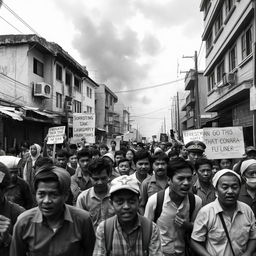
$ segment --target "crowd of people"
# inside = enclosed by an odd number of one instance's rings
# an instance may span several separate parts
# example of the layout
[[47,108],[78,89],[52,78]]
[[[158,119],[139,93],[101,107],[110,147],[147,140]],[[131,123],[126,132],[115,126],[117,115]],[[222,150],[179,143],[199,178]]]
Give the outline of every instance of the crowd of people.
[[256,148],[251,146],[246,148],[244,157],[240,159],[224,159],[215,160],[207,159],[204,153],[206,148],[205,143],[193,140],[185,145],[178,141],[145,144],[141,143],[132,143],[122,144],[119,150],[114,139],[109,147],[105,144],[91,145],[82,141],[78,144],[64,143],[55,150],[44,142],[42,146],[35,144],[28,146],[25,142],[19,152],[11,151],[6,154],[1,149],[0,164],[0,256],[7,256],[45,256],[92,255],[96,256],[113,255],[142,256],[146,255],[155,256],[256,256]]

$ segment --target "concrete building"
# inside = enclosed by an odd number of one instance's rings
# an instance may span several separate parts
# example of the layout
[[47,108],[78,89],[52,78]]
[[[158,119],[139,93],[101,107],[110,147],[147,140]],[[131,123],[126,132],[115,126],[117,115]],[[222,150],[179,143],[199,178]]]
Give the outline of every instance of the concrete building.
[[119,114],[120,124],[120,133],[123,134],[127,133],[130,129],[130,117],[129,108],[125,107],[125,105],[121,102],[117,102],[115,105],[115,109],[118,114]]
[[107,138],[113,138],[118,135],[120,135],[120,123],[119,114],[116,112],[114,107],[118,100],[118,98],[109,88],[109,87],[104,84],[100,84],[99,87],[96,92],[96,104],[95,102],[96,110],[96,140],[98,141],[102,141]]
[[217,0],[201,0],[200,9],[204,14],[204,30],[202,38],[206,43],[206,68],[204,74],[207,78],[207,104],[205,110],[208,112],[217,112],[218,116],[212,121],[212,125],[221,127],[228,126],[243,126],[244,132],[244,136],[246,145],[253,145],[253,113],[250,109],[250,90],[253,85],[253,76],[254,72],[253,61],[253,44],[255,41],[255,28],[254,11],[253,7],[254,1],[248,0],[225,0],[221,1]]
[[[95,90],[98,86],[88,75],[86,68],[82,66],[57,44],[50,42],[36,35],[2,35],[0,38],[0,83],[1,87],[0,96],[0,110],[1,114],[0,141],[4,141],[5,147],[11,147],[14,143],[18,144],[22,141],[25,141],[42,143],[43,139],[51,126],[67,125],[67,119],[72,123],[72,113],[95,112]],[[10,112],[14,113],[14,111],[19,111],[21,117],[20,122],[14,119],[14,116]],[[73,129],[69,129],[70,136]]]

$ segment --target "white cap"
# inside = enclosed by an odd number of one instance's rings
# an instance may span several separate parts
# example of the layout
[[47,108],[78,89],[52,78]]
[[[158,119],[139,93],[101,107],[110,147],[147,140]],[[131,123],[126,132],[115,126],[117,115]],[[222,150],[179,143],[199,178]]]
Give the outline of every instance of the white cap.
[[110,191],[109,193],[111,194],[119,190],[123,190],[124,189],[129,190],[137,194],[140,194],[140,189],[139,184],[137,180],[127,175],[123,175],[118,177],[114,179],[113,179],[110,185]]
[[241,179],[240,175],[239,175],[235,172],[229,169],[223,169],[219,171],[214,175],[214,176],[212,180],[213,186],[216,188],[218,181],[221,177],[227,173],[231,173],[235,175],[240,181],[241,183]]

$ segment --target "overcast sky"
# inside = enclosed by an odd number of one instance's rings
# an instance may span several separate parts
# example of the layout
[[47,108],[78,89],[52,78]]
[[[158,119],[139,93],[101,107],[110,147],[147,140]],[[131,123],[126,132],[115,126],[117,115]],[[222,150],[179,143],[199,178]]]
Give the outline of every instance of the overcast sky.
[[[178,70],[185,71],[194,67],[193,59],[182,59],[183,55],[193,55],[195,50],[199,51],[201,44],[201,37],[203,29],[203,18],[199,8],[200,0],[58,0],[25,0],[21,1],[13,0],[5,0],[4,2],[21,17],[46,40],[56,42],[82,65],[86,66],[90,76],[97,82],[106,84],[130,110],[134,127],[138,126],[143,136],[151,136],[159,133],[165,116],[168,131],[171,127],[170,121],[172,98],[176,95],[177,90],[182,91],[184,87],[184,81],[178,82],[148,90],[144,90],[127,93],[117,93],[122,91],[147,87],[181,79],[185,74],[179,74]],[[5,22],[1,16],[23,33],[33,33],[2,6],[0,12],[0,34],[15,34],[20,33]],[[203,69],[205,50],[202,46],[199,57],[199,64]]]

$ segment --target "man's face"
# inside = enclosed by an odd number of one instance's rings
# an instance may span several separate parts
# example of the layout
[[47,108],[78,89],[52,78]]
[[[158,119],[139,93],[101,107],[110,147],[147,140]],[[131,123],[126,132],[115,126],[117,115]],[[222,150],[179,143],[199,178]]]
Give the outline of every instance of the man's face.
[[202,159],[202,152],[190,152],[192,151],[188,152],[188,157],[190,161],[194,164],[195,164],[196,160],[200,159],[201,157]]
[[131,151],[127,151],[126,156],[126,157],[128,160],[132,160],[134,157],[133,153]]
[[231,161],[228,159],[221,159],[220,162],[220,169],[231,169]]
[[136,164],[136,171],[141,174],[143,175],[148,174],[148,173],[150,170],[150,162],[148,158],[146,158],[144,159],[138,160]]
[[217,184],[217,189],[218,199],[221,205],[223,205],[227,207],[232,206],[234,206],[236,203],[239,195],[240,189],[240,184],[238,178],[234,175],[230,176],[226,175],[223,175],[219,180]]
[[106,170],[104,168],[104,170],[100,172],[95,174],[95,173],[91,175],[91,178],[93,186],[98,190],[96,191],[101,191],[106,190],[108,185],[109,177]]
[[191,187],[192,183],[192,170],[189,168],[178,169],[177,171],[172,178],[172,179],[170,182],[170,186],[173,191],[177,194],[182,197],[185,197],[188,193]]
[[116,155],[115,158],[115,162],[117,166],[119,162],[121,159],[124,159],[124,156],[122,155]]
[[56,161],[57,159],[57,161],[56,165],[65,169],[67,165],[68,159],[66,157],[62,156],[57,156]]
[[35,157],[37,153],[37,149],[35,145],[34,145],[30,147],[30,151],[32,156]]
[[165,161],[161,160],[156,160],[153,164],[153,169],[155,173],[156,176],[165,176],[167,173],[167,163]]
[[136,218],[139,207],[139,199],[138,195],[131,191],[127,190],[120,190],[120,193],[119,191],[115,193],[114,194],[111,202],[112,202],[113,207],[118,218],[119,222],[124,223],[133,221]]
[[67,198],[67,195],[61,194],[58,188],[58,183],[54,181],[45,182],[41,181],[38,183],[38,187],[36,191],[36,200],[38,204],[38,206],[43,216],[47,218],[48,219],[53,219],[60,214],[60,210],[62,209]]
[[88,156],[85,156],[81,157],[78,161],[79,165],[82,170],[82,171],[86,171],[86,168],[90,160],[90,157]]
[[212,179],[213,173],[213,172],[210,165],[208,164],[204,164],[200,165],[197,171],[197,175],[200,182],[206,183],[210,183]]
[[118,166],[118,168],[120,175],[129,175],[130,167],[129,162],[127,161],[125,162],[121,162]]
[[77,156],[75,155],[73,155],[69,157],[69,161],[72,167],[75,168],[77,167]]
[[18,179],[18,168],[13,168],[11,169],[10,170],[10,176],[11,184],[16,184]]
[[100,148],[100,155],[102,156],[106,154],[107,153],[107,149],[103,147],[104,148]]

